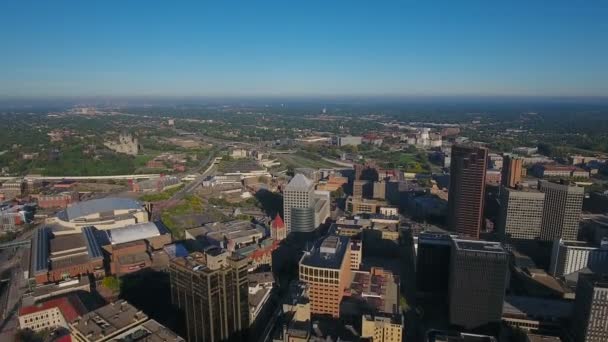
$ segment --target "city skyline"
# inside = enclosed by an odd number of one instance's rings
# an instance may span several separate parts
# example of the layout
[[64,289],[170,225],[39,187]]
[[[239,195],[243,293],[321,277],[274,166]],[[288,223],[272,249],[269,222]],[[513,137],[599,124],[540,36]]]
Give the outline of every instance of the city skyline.
[[592,3],[579,5],[558,1],[548,5],[522,3],[501,5],[478,2],[465,4],[385,2],[379,5],[335,2],[328,4],[313,1],[298,5],[272,2],[235,5],[227,3],[142,6],[137,3],[74,4],[67,2],[34,5],[21,2],[3,4],[0,16],[4,29],[0,30],[5,52],[0,58],[0,97],[93,96],[271,96],[357,95],[430,96],[446,95],[469,96],[608,96],[604,60],[608,59],[608,47],[600,42],[607,40],[608,26],[602,19],[608,12],[606,4]]

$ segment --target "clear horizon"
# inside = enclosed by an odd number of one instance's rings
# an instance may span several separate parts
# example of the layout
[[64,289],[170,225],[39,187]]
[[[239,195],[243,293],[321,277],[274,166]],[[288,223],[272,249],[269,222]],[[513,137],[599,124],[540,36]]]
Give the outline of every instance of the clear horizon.
[[608,20],[608,3],[597,1],[578,3],[555,1],[547,5],[519,1],[497,4],[480,1],[418,3],[385,1],[378,3],[356,2],[324,2],[288,3],[281,1],[263,1],[252,3],[221,2],[205,3],[122,2],[110,1],[101,3],[8,1],[0,4],[0,37],[4,43],[0,58],[0,98],[179,97],[274,97],[545,97],[602,98],[608,96]]

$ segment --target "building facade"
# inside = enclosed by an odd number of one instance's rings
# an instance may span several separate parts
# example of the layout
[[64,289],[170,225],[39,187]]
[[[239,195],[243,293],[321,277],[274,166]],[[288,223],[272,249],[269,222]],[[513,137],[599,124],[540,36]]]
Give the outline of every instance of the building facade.
[[345,290],[348,286],[350,281],[351,275],[350,238],[341,236],[328,236],[314,246],[313,250],[304,254],[299,263],[299,273],[300,281],[308,285],[312,313],[321,314],[328,314],[334,317],[339,317],[340,311],[340,304]]
[[545,194],[539,191],[517,190],[505,187],[502,187],[500,197],[500,208],[497,223],[497,229],[502,240],[511,239],[536,239],[540,237],[542,219],[544,206]]
[[549,272],[552,276],[559,277],[572,273],[588,267],[592,270],[599,269],[608,264],[608,250],[605,246],[599,247],[594,247],[583,241],[570,241],[561,239],[554,241],[552,251]]
[[572,319],[572,333],[573,341],[578,342],[599,342],[608,341],[608,275],[604,274],[580,274],[577,286],[573,315],[576,319]]
[[19,311],[19,325],[21,329],[30,329],[34,331],[39,331],[47,329],[52,329],[60,327],[68,328],[70,322],[80,315],[85,313],[86,309],[76,295],[68,295],[28,306],[23,306]]
[[286,187],[283,194],[284,198],[284,220],[288,235],[291,231],[310,231],[314,230],[314,213],[313,202],[314,186],[313,182],[301,174],[296,174]]
[[501,321],[508,274],[508,255],[503,248],[500,243],[483,241],[453,239],[450,262],[449,289],[449,319],[451,324],[470,329],[481,327],[487,324]]
[[196,252],[191,254],[187,257],[174,259],[170,265],[171,293],[172,303],[183,312],[186,323],[186,340],[192,342],[211,342],[243,338],[244,331],[249,325],[248,282],[247,275],[248,259],[235,254],[229,255],[226,251],[216,248],[211,248],[202,253]]
[[539,183],[539,188],[541,192],[545,193],[545,198],[540,236],[542,240],[549,241],[553,241],[558,239],[573,240],[577,240],[579,228],[579,223],[584,195],[584,188],[567,184],[560,184],[542,180]]
[[378,315],[374,316],[370,315],[364,315],[362,318],[362,330],[361,337],[369,339],[373,342],[401,342],[403,339],[403,326],[402,322],[393,320],[394,317]]
[[447,234],[437,233],[430,233],[422,232],[418,238],[418,243],[416,263],[416,283],[417,293],[424,295],[431,295],[447,299],[450,267],[451,241],[451,236]]
[[450,186],[448,198],[448,222],[450,230],[471,238],[478,239],[481,228],[484,203],[486,176],[487,158],[488,150],[482,147],[463,145],[454,145],[452,148],[452,157],[450,171]]
[[522,159],[510,156],[505,156],[503,160],[503,164],[501,182],[504,187],[514,188],[521,183],[521,179],[522,173],[523,163]]
[[359,270],[362,261],[363,247],[362,248],[363,242],[360,240],[351,240],[350,243],[350,266],[351,270]]

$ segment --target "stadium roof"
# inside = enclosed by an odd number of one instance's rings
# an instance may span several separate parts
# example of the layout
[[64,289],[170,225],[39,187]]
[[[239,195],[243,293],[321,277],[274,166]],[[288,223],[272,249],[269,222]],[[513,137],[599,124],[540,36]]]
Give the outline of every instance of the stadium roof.
[[105,212],[109,212],[117,210],[142,209],[142,206],[139,202],[132,199],[124,198],[103,198],[93,200],[75,203],[63,211],[62,211],[56,215],[61,219],[67,221],[73,220],[78,218],[96,213]]

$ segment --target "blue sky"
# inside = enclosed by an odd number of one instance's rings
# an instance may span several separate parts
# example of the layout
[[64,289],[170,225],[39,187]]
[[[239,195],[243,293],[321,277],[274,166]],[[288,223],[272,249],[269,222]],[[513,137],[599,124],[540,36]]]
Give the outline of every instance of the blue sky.
[[317,95],[567,95],[608,96],[608,1],[373,1],[228,1],[53,1],[1,0],[0,10],[0,96],[67,96],[164,95],[170,96]]

